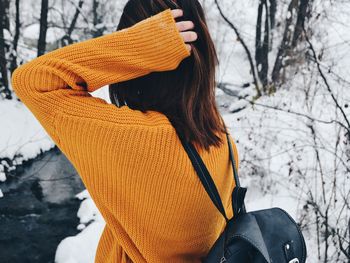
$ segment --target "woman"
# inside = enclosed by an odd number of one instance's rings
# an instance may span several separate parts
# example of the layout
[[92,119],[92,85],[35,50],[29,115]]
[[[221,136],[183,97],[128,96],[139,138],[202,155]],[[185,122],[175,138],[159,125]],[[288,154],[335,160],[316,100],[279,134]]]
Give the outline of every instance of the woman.
[[[126,4],[117,31],[106,35],[64,47],[41,56],[15,70],[12,79],[13,88],[16,94],[33,113],[57,145],[75,167],[106,222],[96,253],[95,262],[199,262],[207,253],[225,227],[225,220],[213,204],[202,185],[177,135],[176,130],[193,142],[211,174],[226,208],[226,214],[232,218],[231,195],[234,186],[225,131],[215,103],[215,69],[217,59],[213,43],[210,37],[202,8],[196,0],[131,0]],[[105,85],[109,85],[112,104],[88,94]],[[238,162],[237,151],[234,147],[236,163]]]

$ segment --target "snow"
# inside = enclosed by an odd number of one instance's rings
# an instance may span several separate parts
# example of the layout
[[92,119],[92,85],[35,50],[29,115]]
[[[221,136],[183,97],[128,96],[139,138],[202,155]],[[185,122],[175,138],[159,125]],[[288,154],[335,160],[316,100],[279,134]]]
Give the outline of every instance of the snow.
[[8,41],[12,41],[12,36],[10,32],[6,29],[2,32],[4,32],[4,39]]
[[0,181],[2,182],[6,181],[6,174],[4,172],[0,172]]
[[[52,43],[60,39],[65,35],[65,31],[63,29],[52,27],[50,27],[47,29],[46,38],[47,43]],[[40,30],[40,25],[38,24],[32,24],[24,29],[23,32],[23,37],[29,39],[37,40],[39,36]]]
[[105,222],[99,211],[93,202],[87,190],[85,190],[75,196],[81,200],[83,200],[78,211],[77,215],[80,219],[80,223],[77,229],[82,231],[75,236],[71,236],[66,238],[61,241],[57,248],[55,258],[55,263],[94,263],[94,260],[99,240],[105,225]]
[[21,164],[22,160],[27,160],[36,157],[40,150],[46,151],[50,149],[54,146],[53,142],[33,115],[22,103],[15,100],[5,100],[0,102],[0,116],[11,116],[11,118],[2,118],[2,125],[7,129],[1,129],[0,152],[0,158],[5,156],[12,159],[17,155],[21,155],[24,157],[16,159],[17,164]]
[[[42,151],[47,151],[54,147],[55,145],[51,138],[47,134],[46,132],[31,112],[20,102],[16,100],[2,100],[0,103],[0,113],[2,124],[7,129],[0,129],[0,159],[1,159],[6,157],[14,161],[14,165],[20,165],[23,161],[35,158]],[[8,167],[8,163],[3,160],[0,164],[0,181],[3,182],[7,179],[3,172],[6,165],[10,170],[15,168],[13,167]]]
[[[305,205],[312,200],[310,194],[316,195],[317,191],[324,192],[315,197],[321,211],[326,210],[326,205],[322,205],[323,200],[327,200],[332,209],[328,219],[331,227],[346,230],[347,222],[336,219],[345,217],[350,212],[342,211],[340,202],[336,203],[333,196],[334,178],[337,177],[338,194],[346,196],[350,189],[349,180],[349,175],[345,167],[338,162],[344,155],[346,145],[340,144],[336,150],[333,146],[338,139],[345,141],[344,135],[334,123],[330,121],[336,117],[336,113],[333,109],[333,105],[329,97],[323,96],[315,96],[312,110],[305,108],[305,94],[302,89],[295,89],[294,92],[280,90],[270,97],[263,97],[255,104],[238,113],[225,115],[224,119],[230,128],[232,134],[236,141],[241,161],[241,175],[242,185],[248,186],[247,199],[247,205],[248,211],[276,206],[280,207],[288,212],[299,222],[303,222],[306,226],[304,233],[308,242],[309,262],[319,262],[316,257],[317,251],[315,236],[309,234],[314,231],[314,217],[312,213],[308,212],[305,218]],[[315,171],[317,164],[317,158],[319,158],[324,178],[319,177],[320,171]],[[314,142],[311,127],[314,129],[316,138]],[[294,79],[295,87],[299,84],[298,79]],[[319,87],[315,87],[318,92],[324,92]],[[318,120],[313,122],[308,117]],[[275,108],[282,109],[277,112]],[[309,206],[309,211],[313,208]]]
[[232,103],[229,108],[230,111],[233,112],[241,110],[245,108],[248,104],[249,103],[245,100],[242,99],[236,102],[237,103]]

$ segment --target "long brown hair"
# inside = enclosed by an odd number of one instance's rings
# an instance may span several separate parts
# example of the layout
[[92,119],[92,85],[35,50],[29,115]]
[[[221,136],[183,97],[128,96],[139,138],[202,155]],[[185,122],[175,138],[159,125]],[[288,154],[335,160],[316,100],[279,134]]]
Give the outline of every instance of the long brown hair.
[[225,126],[216,105],[215,96],[215,70],[219,62],[212,38],[209,33],[204,12],[198,0],[144,0],[129,0],[125,5],[117,30],[127,28],[142,20],[168,9],[182,8],[183,16],[176,18],[176,22],[186,20],[192,20],[195,26],[194,30],[198,36],[196,41],[190,42],[192,47],[191,56],[185,58],[175,70],[158,72],[152,72],[144,76],[130,80],[109,85],[109,94],[111,102],[119,107],[126,105],[132,109],[136,109],[144,112],[151,110],[165,114],[178,133],[182,134],[187,140],[193,142],[208,151],[211,145],[219,146],[223,141],[217,132],[225,132]]

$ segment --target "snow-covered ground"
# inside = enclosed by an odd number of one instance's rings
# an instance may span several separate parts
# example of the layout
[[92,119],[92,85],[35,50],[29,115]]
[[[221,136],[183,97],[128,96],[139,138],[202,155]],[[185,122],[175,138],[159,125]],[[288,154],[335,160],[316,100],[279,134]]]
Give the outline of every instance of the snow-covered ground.
[[[87,263],[93,263],[95,256],[98,243],[104,227],[105,226],[105,222],[99,211],[92,200],[87,190],[85,190],[80,193],[76,195],[82,202],[78,211],[77,215],[80,220],[80,224],[76,227],[80,230],[82,230],[78,235],[65,238],[58,246],[55,257],[55,262],[60,263],[78,263],[82,262]],[[84,253],[80,252],[84,251]]]
[[[34,158],[42,151],[46,151],[54,147],[54,143],[40,124],[34,117],[32,113],[21,103],[16,100],[4,100],[0,102],[0,108],[1,124],[3,128],[0,129],[0,159],[6,157],[14,161],[12,166],[4,160],[0,164],[0,182],[3,182],[7,179],[4,172],[5,166],[10,170],[14,169],[14,166],[20,164],[25,160]],[[1,183],[0,188],[1,190]]]

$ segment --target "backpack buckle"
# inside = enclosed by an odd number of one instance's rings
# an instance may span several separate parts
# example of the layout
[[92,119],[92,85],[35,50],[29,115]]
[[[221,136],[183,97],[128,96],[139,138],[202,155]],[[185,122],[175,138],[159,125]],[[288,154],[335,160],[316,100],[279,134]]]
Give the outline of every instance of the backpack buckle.
[[299,263],[299,259],[295,256],[294,251],[294,241],[292,240],[289,241],[284,244],[284,246],[285,258],[288,263]]

